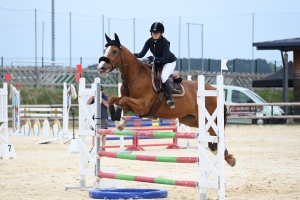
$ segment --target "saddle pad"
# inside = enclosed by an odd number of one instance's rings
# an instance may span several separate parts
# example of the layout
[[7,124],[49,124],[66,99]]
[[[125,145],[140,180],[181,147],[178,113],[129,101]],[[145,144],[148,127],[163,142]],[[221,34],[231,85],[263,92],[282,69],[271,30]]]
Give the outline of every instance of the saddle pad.
[[[184,87],[183,87],[181,83],[177,83],[173,81],[171,82],[170,83],[172,88],[173,88],[172,92],[172,96],[175,97],[180,97],[184,95],[185,93]],[[154,76],[155,72],[154,68],[155,68],[153,64],[152,67],[152,71],[151,75],[152,79],[152,83],[153,87],[156,92],[159,92],[160,84],[157,78]],[[160,76],[159,72],[158,74],[157,72],[157,76]]]
[[183,87],[181,83],[175,83],[174,81],[173,86],[174,86],[172,92],[172,96],[175,97],[180,97],[184,95],[185,93],[184,87]]

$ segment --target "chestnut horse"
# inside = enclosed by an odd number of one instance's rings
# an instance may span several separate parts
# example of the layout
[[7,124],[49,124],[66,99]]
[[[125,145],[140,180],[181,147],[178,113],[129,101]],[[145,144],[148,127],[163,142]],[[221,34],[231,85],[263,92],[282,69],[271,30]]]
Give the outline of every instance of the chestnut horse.
[[[157,99],[158,95],[153,88],[151,74],[152,72],[149,67],[139,60],[125,47],[121,43],[116,33],[115,36],[115,40],[112,40],[106,35],[107,44],[105,45],[104,54],[99,60],[99,64],[97,68],[102,77],[107,77],[109,73],[115,69],[120,70],[123,81],[121,88],[121,98],[113,96],[109,98],[108,103],[111,116],[113,120],[120,121],[122,109],[126,113],[130,111],[140,116],[144,116],[148,114],[154,103]],[[155,114],[155,117],[160,118],[178,118],[179,122],[188,126],[198,128],[198,117],[197,90],[198,86],[196,81],[189,81],[183,80],[181,83],[185,89],[185,94],[181,97],[174,97],[175,103],[175,109],[167,108],[165,96],[163,99]],[[207,111],[212,115],[217,105],[217,97],[205,97]],[[228,153],[227,149],[225,149],[225,159],[230,166],[234,166],[236,161],[233,155]],[[209,149],[215,153],[217,150],[217,144],[209,143]],[[206,83],[205,86],[205,90],[215,90],[215,88]],[[211,135],[216,136],[214,131],[211,127],[208,131]],[[224,117],[225,121],[224,124],[226,124],[226,107],[224,104]],[[117,110],[114,109],[114,105],[117,105]]]

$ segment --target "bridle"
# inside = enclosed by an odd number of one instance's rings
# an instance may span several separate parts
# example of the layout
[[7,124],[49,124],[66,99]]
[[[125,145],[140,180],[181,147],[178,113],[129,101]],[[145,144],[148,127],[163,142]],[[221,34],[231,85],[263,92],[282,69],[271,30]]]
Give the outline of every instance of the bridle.
[[[121,45],[119,48],[118,55],[112,62],[108,57],[103,56],[99,58],[99,64],[102,61],[111,65],[111,67],[109,71],[110,72],[117,68],[118,69],[119,69],[124,66],[127,66],[127,64],[124,64],[122,53],[123,53],[122,49]],[[117,59],[120,54],[121,60],[121,66],[119,66],[112,63]]]
[[[147,66],[147,65],[142,62],[138,60],[137,62],[129,63],[130,64],[124,63],[124,62],[122,46],[118,46],[119,50],[118,52],[118,56],[112,61],[107,57],[103,56],[99,58],[99,63],[102,61],[111,65],[109,72],[113,71],[115,69],[119,69],[119,71],[120,71],[123,84],[124,87],[127,94],[128,97],[130,88],[134,82],[138,77],[141,73],[142,69],[145,68],[157,78],[157,77]],[[128,78],[129,74],[130,66],[137,63],[141,63],[142,65],[140,68],[138,73],[134,78],[128,86]],[[121,59],[121,65],[116,65],[113,63],[118,57],[119,55]],[[127,73],[125,76],[120,69],[125,66],[126,68],[127,66]]]

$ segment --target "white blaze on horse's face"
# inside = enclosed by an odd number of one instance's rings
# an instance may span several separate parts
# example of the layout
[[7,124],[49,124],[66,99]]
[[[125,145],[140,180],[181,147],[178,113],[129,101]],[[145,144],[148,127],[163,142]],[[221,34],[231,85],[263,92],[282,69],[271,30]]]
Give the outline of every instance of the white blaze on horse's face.
[[[100,73],[100,75],[106,78],[107,76],[108,78],[109,69],[110,71],[109,66],[104,65],[106,64],[105,61],[101,61],[98,65],[97,68]],[[105,49],[103,57],[107,57],[111,49],[111,46],[109,46],[109,47]]]

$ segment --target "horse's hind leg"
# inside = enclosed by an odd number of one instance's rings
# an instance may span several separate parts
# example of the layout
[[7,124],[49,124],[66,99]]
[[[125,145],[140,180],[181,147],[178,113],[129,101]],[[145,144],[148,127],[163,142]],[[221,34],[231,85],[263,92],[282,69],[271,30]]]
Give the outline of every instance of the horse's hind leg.
[[215,155],[217,155],[218,151],[218,148],[217,143],[208,142],[208,146],[210,151]]
[[[195,116],[191,115],[187,115],[187,116],[180,118],[179,117],[179,122],[191,127],[198,127],[198,120]],[[228,154],[228,151],[226,147],[224,153],[226,162],[231,166],[235,166],[236,162],[236,160],[233,155],[234,154]],[[216,155],[217,153],[218,148],[218,144],[216,143],[210,143],[209,141],[208,145],[209,149],[213,152],[212,153]],[[210,127],[208,131],[210,135],[215,136],[216,136],[215,131],[214,133],[213,128]]]
[[[236,163],[236,160],[232,154],[229,154],[227,149],[225,146],[224,157],[224,158],[228,164],[232,167],[234,167]],[[208,142],[208,146],[210,151],[215,155],[217,155],[218,151],[218,145],[219,144],[215,143]]]
[[226,162],[232,167],[234,167],[236,163],[236,159],[234,158],[233,154],[229,154],[227,149],[225,146],[225,152],[224,153]]
[[178,119],[180,121],[178,122],[186,125],[186,126],[198,128],[198,119],[193,115],[187,115]]

